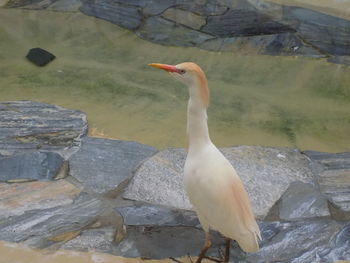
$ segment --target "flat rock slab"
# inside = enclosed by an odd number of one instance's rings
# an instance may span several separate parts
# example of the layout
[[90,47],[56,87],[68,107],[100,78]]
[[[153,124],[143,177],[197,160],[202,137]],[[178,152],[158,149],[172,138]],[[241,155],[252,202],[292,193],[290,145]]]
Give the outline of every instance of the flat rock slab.
[[114,240],[114,238],[116,231],[115,227],[108,226],[94,229],[88,229],[81,232],[80,235],[70,240],[63,245],[60,249],[66,249],[80,251],[91,251],[91,250],[100,252],[105,253],[120,255],[120,253],[116,246]]
[[23,242],[28,245],[43,248],[53,246],[71,239],[79,234],[82,230],[95,222],[100,214],[102,214],[107,208],[103,202],[86,194],[82,193],[68,204],[56,206],[49,208],[36,207],[38,209],[29,209],[18,215],[14,216],[1,215],[0,224],[0,239],[3,240],[13,242]]
[[51,10],[63,12],[77,12],[81,6],[82,4],[80,0],[57,0],[46,9]]
[[194,29],[200,29],[204,24],[205,26],[206,21],[205,17],[190,12],[175,8],[168,8],[162,15],[163,17],[173,21],[177,23],[182,24]]
[[320,163],[323,167],[324,170],[336,170],[341,169],[346,170],[346,169],[350,170],[350,152],[338,153],[329,153],[313,151],[305,151],[304,153],[311,159],[316,162]]
[[136,34],[140,37],[147,40],[158,43],[167,45],[178,46],[195,46],[200,44],[209,39],[215,38],[212,35],[197,31],[165,19],[155,16],[147,19],[143,25],[138,29],[136,30]]
[[77,149],[73,148],[80,145],[80,140],[87,132],[87,124],[86,115],[79,111],[66,109],[58,106],[42,103],[30,101],[10,101],[6,102],[0,102],[0,154],[6,156],[12,155],[17,153],[31,152],[40,150],[55,151],[60,152],[64,157],[69,155]]
[[81,6],[80,11],[87,15],[97,17],[119,25],[125,28],[130,29],[135,29],[140,26],[142,17],[138,8],[139,7],[127,5],[122,4],[117,1],[99,0],[94,1],[92,0],[85,0]]
[[202,29],[202,31],[213,35],[221,37],[244,36],[263,35],[276,34],[288,32],[295,32],[295,30],[287,25],[282,24],[272,19],[268,16],[255,11],[242,9],[232,9],[227,12],[223,15],[219,16],[213,16],[209,17],[206,25]]
[[44,9],[46,8],[56,0],[28,0],[9,0],[5,6],[7,8],[20,8],[24,7],[27,9],[36,9],[34,10]]
[[32,152],[29,153],[0,158],[0,181],[13,182],[25,181],[42,180],[54,180],[58,177],[63,178],[67,173],[68,165],[60,154],[53,152]]
[[[309,160],[297,150],[285,148],[277,148],[246,146],[233,147],[221,149],[224,155],[228,158],[235,168],[242,179],[252,201],[254,213],[260,218],[264,218],[268,213],[271,208],[279,199],[292,182],[297,181],[308,183],[313,183],[314,178],[310,166]],[[188,209],[192,208],[185,194],[183,184],[183,171],[186,155],[185,149],[168,149],[160,152],[142,164],[135,174],[124,194],[125,198],[157,204],[172,206],[177,208]]]
[[87,137],[83,138],[81,147],[78,152],[73,155],[70,159],[70,175],[72,176],[82,184],[87,191],[91,191],[98,194],[117,194],[124,188],[131,177],[134,170],[146,159],[153,155],[158,151],[155,148],[134,142]]
[[40,182],[18,183],[9,184],[5,183],[0,183],[0,239],[12,242],[23,242],[38,247],[47,247],[76,235],[85,227],[95,221],[97,217],[101,214],[105,207],[100,201],[85,194],[81,194],[79,189],[70,183],[64,180],[60,180],[55,182]]
[[138,204],[130,206],[116,208],[116,211],[122,215],[124,224],[128,226],[183,226],[200,227],[199,221],[196,215],[193,211],[177,209],[173,209],[169,207],[146,204]]
[[0,222],[4,223],[7,220],[21,216],[34,211],[47,210],[72,204],[74,200],[79,194],[80,190],[70,183],[64,180],[61,180],[53,182],[39,182],[17,183],[0,183]]
[[[92,249],[100,252],[104,252],[126,257],[137,257],[153,259],[159,259],[175,257],[197,256],[203,246],[204,236],[204,231],[200,228],[193,212],[166,207],[140,203],[115,209],[123,216],[125,233],[119,241],[113,242],[114,229],[110,227],[104,227],[85,230],[77,237],[66,243],[63,247],[67,249],[82,250]],[[291,222],[259,222],[262,238],[260,244],[261,250],[257,253],[243,253],[234,241],[231,246],[231,262],[247,262],[252,263],[265,262],[267,257],[273,262],[293,262],[303,263],[316,262],[320,258],[326,262],[333,262],[337,260],[348,259],[350,243],[348,237],[350,229],[350,224],[326,219],[316,219]],[[209,255],[218,257],[218,248],[223,246],[223,238],[216,232],[211,232],[214,247],[209,250]]]
[[320,187],[322,193],[326,195],[333,204],[338,208],[345,212],[350,212],[350,170],[334,170],[330,171],[325,171],[320,174],[318,180]]
[[299,34],[307,43],[312,45],[323,51],[323,53],[328,53],[333,55],[346,56],[350,55],[349,45],[350,47],[350,21],[305,8],[289,6],[285,6],[283,9],[283,20],[288,21],[295,21],[295,27]]
[[319,164],[319,165],[315,171],[318,175],[317,180],[319,187],[322,193],[326,195],[331,203],[342,212],[350,213],[350,153],[347,152],[343,153],[328,153],[313,151],[306,151],[305,153],[310,159]]
[[81,5],[81,1],[79,0],[10,0],[6,3],[5,7],[9,8],[21,8],[37,10],[41,10],[45,9],[50,10],[65,12],[74,12],[78,11],[78,10]]
[[[127,257],[140,257],[148,259],[163,259],[171,257],[181,257],[189,255],[197,257],[204,243],[204,232],[200,229],[196,228],[177,226],[179,227],[167,227],[145,226],[127,226],[126,231],[127,235],[118,245],[117,247],[121,254],[120,255]],[[223,241],[217,234],[213,239],[213,247],[208,251],[208,255],[217,256],[217,251],[219,245],[223,245]]]
[[[116,210],[122,215],[126,232],[124,238],[116,246],[121,256],[130,257],[154,258],[159,259],[164,258],[185,256],[189,254],[196,257],[203,245],[204,239],[204,233],[200,227],[199,222],[194,212],[166,207],[146,204],[139,204],[137,205],[117,208]],[[216,255],[218,245],[223,243],[223,239],[217,233],[213,233],[213,249],[209,250],[209,254]]]
[[123,197],[129,199],[147,202],[160,205],[169,206],[181,209],[193,209],[185,193],[183,185],[183,168],[186,156],[186,151],[183,149],[167,149],[158,153],[148,160],[143,163],[135,173],[135,174],[124,193]]
[[[350,225],[330,220],[302,220],[304,221],[290,223],[276,222],[265,222],[260,224],[263,240],[259,252],[252,254],[248,254],[243,258],[243,262],[251,263],[264,262],[268,259],[269,262],[289,262],[298,263],[321,262],[333,262],[344,259],[349,259],[350,242],[344,238],[349,229]],[[233,262],[238,262],[239,257],[235,257]]]
[[279,215],[280,219],[285,220],[299,220],[305,218],[330,217],[330,212],[328,206],[327,200],[316,187],[310,184],[306,184],[298,181],[291,183],[289,187],[282,197],[279,204]]

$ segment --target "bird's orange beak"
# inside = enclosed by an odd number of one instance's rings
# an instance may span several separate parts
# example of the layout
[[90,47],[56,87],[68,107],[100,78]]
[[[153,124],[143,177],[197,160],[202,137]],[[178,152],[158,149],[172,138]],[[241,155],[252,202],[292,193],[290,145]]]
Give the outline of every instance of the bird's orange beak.
[[171,65],[156,63],[151,63],[147,65],[157,68],[162,69],[168,72],[178,72],[178,70],[175,66]]

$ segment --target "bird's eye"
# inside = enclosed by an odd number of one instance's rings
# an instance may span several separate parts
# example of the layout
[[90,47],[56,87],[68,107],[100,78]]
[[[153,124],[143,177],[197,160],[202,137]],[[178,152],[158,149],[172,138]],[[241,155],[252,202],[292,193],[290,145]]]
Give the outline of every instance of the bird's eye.
[[178,72],[180,74],[185,74],[187,72],[183,69],[179,69]]

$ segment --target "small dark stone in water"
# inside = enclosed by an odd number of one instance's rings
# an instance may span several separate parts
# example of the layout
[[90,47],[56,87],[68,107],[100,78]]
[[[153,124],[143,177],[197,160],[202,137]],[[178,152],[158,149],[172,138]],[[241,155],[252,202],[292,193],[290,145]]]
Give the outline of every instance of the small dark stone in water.
[[43,49],[39,48],[33,48],[31,49],[30,49],[26,57],[27,59],[38,66],[44,66],[56,58],[54,55],[47,51]]

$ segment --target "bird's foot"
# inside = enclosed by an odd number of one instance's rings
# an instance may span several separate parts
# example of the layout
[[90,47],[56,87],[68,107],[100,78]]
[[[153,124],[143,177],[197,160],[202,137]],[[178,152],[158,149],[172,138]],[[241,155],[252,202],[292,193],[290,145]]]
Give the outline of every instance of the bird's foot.
[[185,263],[173,257],[170,257],[168,258],[177,263]]
[[[173,257],[170,257],[168,258],[177,263],[187,263],[185,262],[184,262]],[[191,263],[195,263],[194,262],[191,256],[189,254],[187,255]]]
[[205,258],[215,262],[221,263],[225,263],[229,262],[229,258],[225,257],[225,256],[221,249],[219,247],[218,251],[220,255],[220,257],[216,258],[218,257],[204,256],[204,258]]
[[205,256],[204,258],[212,261],[220,263],[223,263],[228,262],[226,261],[222,258],[218,258],[209,256]]

